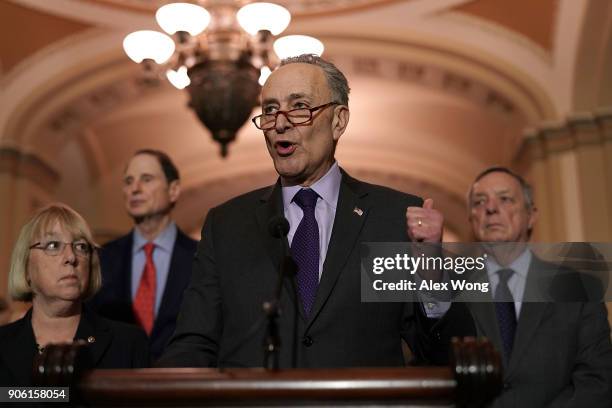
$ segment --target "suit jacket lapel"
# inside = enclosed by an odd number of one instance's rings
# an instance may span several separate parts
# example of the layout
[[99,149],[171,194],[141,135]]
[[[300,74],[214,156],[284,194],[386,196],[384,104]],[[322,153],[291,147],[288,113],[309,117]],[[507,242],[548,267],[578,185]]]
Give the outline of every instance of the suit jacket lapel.
[[[503,361],[503,346],[499,329],[495,307],[493,300],[493,294],[491,291],[478,295],[480,301],[470,302],[470,306],[477,328],[478,335],[483,335],[488,338],[499,353]],[[490,282],[485,268],[483,271],[475,271],[470,277],[470,282]],[[504,365],[507,366],[508,362],[504,360]],[[470,293],[470,297],[477,296]]]
[[[131,231],[128,237],[125,241],[120,256],[120,261],[119,279],[121,283],[120,289],[120,297],[125,304],[132,304],[132,264],[133,256],[132,252],[134,231]],[[134,316],[131,321],[135,321]]]
[[[29,384],[32,380],[32,365],[27,362],[32,361],[36,353],[36,342],[32,328],[31,321],[31,317],[32,309],[30,309],[24,317],[20,321],[20,326],[11,343],[3,344],[2,352],[3,356],[2,359],[7,362],[8,367],[14,367],[13,375],[18,382],[24,385]],[[87,348],[89,352],[88,356],[92,360],[87,362],[93,367],[99,363],[111,342],[112,334],[108,326],[84,305],[75,338],[85,340],[88,344]],[[10,352],[15,350],[20,350],[19,352]],[[21,350],[26,350],[25,355]]]
[[[262,196],[260,200],[261,204],[256,210],[256,216],[262,242],[271,260],[274,267],[274,273],[278,273],[280,263],[283,258],[280,241],[271,235],[269,229],[269,222],[272,217],[280,215],[284,216],[281,185],[279,179],[276,184],[270,187]],[[296,278],[283,279],[283,285],[286,290],[288,298],[295,302],[294,292],[291,286],[291,280]],[[301,307],[299,307],[300,313],[303,319],[303,312]],[[284,237],[285,242],[289,247],[287,237]]]
[[[367,193],[362,191],[361,184],[342,171],[342,179],[332,232],[324,265],[309,324],[310,326],[324,305],[331,293],[356,243],[368,213],[368,208],[362,199]],[[360,216],[353,209],[358,208],[362,211]]]
[[490,302],[476,302],[471,304],[471,309],[477,328],[478,333],[480,333],[489,338],[495,348],[503,358],[503,348],[494,304]]
[[183,245],[184,240],[189,239],[177,227],[177,233],[172,252],[168,275],[159,310],[157,314],[152,332],[152,338],[156,331],[160,329],[159,325],[168,320],[162,317],[170,312],[171,310],[178,309],[180,305],[173,307],[172,302],[178,303],[182,298],[181,288],[185,287],[184,277],[188,278],[191,274],[179,272],[186,269],[191,269],[191,258],[187,250]]
[[105,324],[104,320],[100,319],[96,314],[92,312],[85,306],[83,306],[83,310],[75,338],[86,341],[88,344],[88,349],[90,354],[92,367],[97,366],[110,344],[112,337],[112,333],[109,327]]
[[[550,307],[550,303],[536,302],[522,302],[512,353],[509,365],[506,373],[510,375],[516,368],[523,352],[528,345],[545,313],[546,310]],[[537,283],[542,274],[546,273],[541,261],[533,255],[526,282],[524,299],[529,299],[528,295]]]

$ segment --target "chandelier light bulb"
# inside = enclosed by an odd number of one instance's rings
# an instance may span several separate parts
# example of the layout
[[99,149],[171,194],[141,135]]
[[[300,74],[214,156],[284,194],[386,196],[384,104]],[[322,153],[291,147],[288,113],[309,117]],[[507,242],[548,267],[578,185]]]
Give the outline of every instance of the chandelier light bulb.
[[123,45],[124,50],[130,59],[137,63],[141,63],[144,59],[152,59],[158,64],[163,64],[173,55],[175,48],[175,43],[170,37],[160,32],[149,30],[141,30],[129,34],[124,38]]
[[166,71],[166,76],[169,82],[177,89],[181,90],[185,88],[190,85],[190,79],[187,73],[187,66],[180,66],[176,71],[171,69]]
[[263,66],[260,70],[260,76],[258,81],[261,86],[263,86],[270,75],[272,71],[270,69],[268,66]]
[[191,35],[196,36],[205,30],[209,23],[211,18],[209,13],[204,7],[189,3],[170,3],[159,8],[156,13],[156,19],[160,27],[167,33],[172,35],[179,31],[187,32]]
[[251,35],[253,35],[262,30],[269,30],[271,34],[276,36],[285,30],[291,21],[291,16],[289,11],[285,8],[276,4],[264,2],[258,2],[245,5],[237,12],[237,18],[239,23],[244,30]]
[[303,54],[314,54],[318,56],[321,56],[324,50],[324,46],[322,42],[314,37],[302,35],[290,35],[279,38],[274,42],[273,47],[275,52],[280,59],[283,59],[297,56]]
[[[278,62],[274,51],[283,58],[304,53],[314,53],[320,55],[323,51],[323,44],[315,38],[304,36],[288,36],[273,42],[290,24],[291,14],[285,7],[274,4],[275,0],[155,0],[156,3],[165,3],[156,12],[155,17],[161,29],[157,31],[145,30],[131,33],[123,39],[123,47],[129,58],[143,66],[145,73],[144,79],[157,82],[159,77],[164,77],[175,88],[188,91],[189,106],[195,113],[198,119],[210,132],[213,140],[219,144],[221,157],[227,156],[229,144],[234,141],[239,130],[248,120],[258,103],[261,89],[271,74],[271,69]],[[197,5],[206,4],[207,9]]]

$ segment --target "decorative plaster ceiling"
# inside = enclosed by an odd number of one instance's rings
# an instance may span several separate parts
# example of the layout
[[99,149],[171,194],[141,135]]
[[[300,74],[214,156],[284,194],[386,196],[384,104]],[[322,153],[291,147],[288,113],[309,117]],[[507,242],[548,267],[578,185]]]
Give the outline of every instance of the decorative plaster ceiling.
[[[434,197],[455,224],[449,225],[457,237],[465,237],[463,194],[473,175],[488,164],[511,164],[523,138],[522,128],[545,119],[558,118],[573,109],[576,84],[586,84],[575,75],[589,76],[589,87],[580,87],[582,106],[592,106],[605,77],[610,28],[609,8],[602,2],[577,2],[573,0],[541,0],[536,7],[526,0],[504,2],[500,0],[320,1],[285,1],[296,17],[287,32],[310,33],[323,39],[327,48],[326,55],[339,65],[351,82],[351,123],[338,148],[338,161],[356,176],[406,191]],[[217,157],[217,149],[186,106],[185,94],[164,85],[154,86],[139,81],[140,69],[126,58],[121,49],[121,40],[126,32],[155,25],[151,14],[160,2],[140,0],[15,0],[0,2],[2,77],[2,108],[0,112],[0,148],[10,148],[57,174],[53,198],[66,200],[86,215],[101,236],[110,237],[126,229],[130,222],[123,213],[118,185],[123,164],[135,149],[145,146],[166,150],[176,160],[182,171],[185,201],[176,207],[178,223],[194,233],[208,208],[242,192],[272,181],[274,173],[260,134],[247,126],[242,129],[227,161]],[[21,41],[13,41],[18,30]]]
[[[8,72],[22,60],[51,44],[90,28],[92,26],[74,20],[24,7],[7,1],[0,1],[0,24],[3,36],[0,42],[0,56],[2,72]],[[19,41],[13,41],[18,34]]]
[[552,50],[554,35],[555,22],[558,12],[558,0],[511,0],[479,0],[464,3],[450,10],[456,11],[487,21],[492,24],[498,24],[508,29],[518,33],[549,51]]
[[[273,2],[280,4],[289,9],[294,17],[299,17],[342,12],[347,12],[385,5],[390,3],[399,2],[405,2],[411,0],[274,0]],[[115,7],[120,9],[144,12],[153,12],[162,5],[169,2],[166,0],[82,0],[88,2]],[[192,3],[201,4],[205,6],[213,2],[228,2],[228,0],[191,0]],[[246,0],[238,0],[234,3],[243,4],[251,2]]]

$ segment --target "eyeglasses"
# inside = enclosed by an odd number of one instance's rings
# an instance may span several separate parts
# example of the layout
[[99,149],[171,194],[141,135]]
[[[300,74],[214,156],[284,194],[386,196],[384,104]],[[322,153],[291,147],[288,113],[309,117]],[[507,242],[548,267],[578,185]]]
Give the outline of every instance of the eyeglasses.
[[252,120],[256,127],[261,130],[269,130],[275,128],[277,119],[280,114],[284,115],[292,125],[307,125],[311,123],[313,119],[313,113],[333,105],[337,105],[340,103],[334,102],[330,102],[328,103],[311,108],[302,108],[285,111],[279,110],[273,113],[265,113],[255,116]]
[[56,256],[62,253],[67,245],[70,245],[75,255],[84,258],[86,258],[90,256],[94,249],[92,245],[85,241],[65,242],[58,241],[52,240],[54,241],[43,242],[39,242],[32,245],[29,249],[38,249],[42,250],[47,255],[52,256]]

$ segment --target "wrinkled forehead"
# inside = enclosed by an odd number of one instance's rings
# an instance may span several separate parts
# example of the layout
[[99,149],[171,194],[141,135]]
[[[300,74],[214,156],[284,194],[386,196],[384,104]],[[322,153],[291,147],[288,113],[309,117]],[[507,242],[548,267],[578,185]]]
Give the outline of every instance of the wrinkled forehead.
[[311,64],[301,63],[292,63],[279,68],[272,73],[264,85],[262,92],[262,102],[265,103],[272,101],[280,103],[289,101],[297,95],[303,95],[308,98],[312,98],[316,102],[325,102],[331,98],[331,91],[329,87],[323,70],[319,67]]

